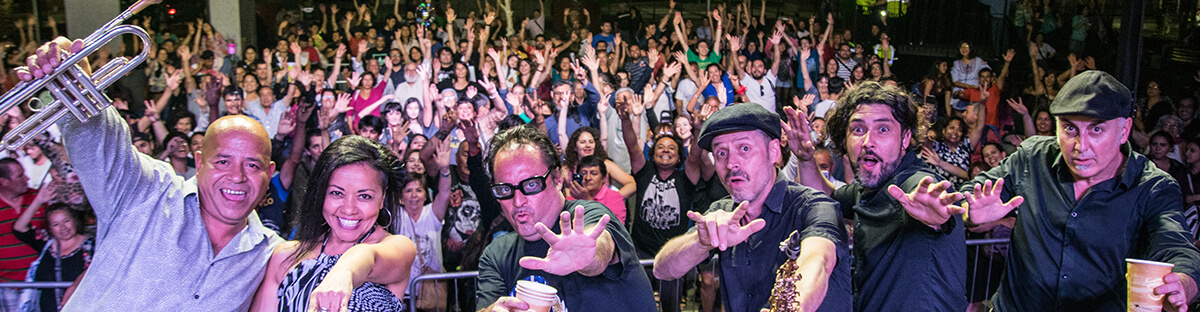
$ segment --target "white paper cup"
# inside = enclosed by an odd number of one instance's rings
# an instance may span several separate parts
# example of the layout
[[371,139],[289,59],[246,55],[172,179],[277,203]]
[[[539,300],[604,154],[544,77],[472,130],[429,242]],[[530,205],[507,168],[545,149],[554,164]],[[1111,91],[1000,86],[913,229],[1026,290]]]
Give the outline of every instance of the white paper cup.
[[550,286],[530,281],[518,281],[516,288],[516,297],[529,305],[531,311],[540,312],[549,312],[551,308],[557,300],[557,290]]
[[1173,264],[1160,262],[1136,259],[1126,258],[1127,266],[1127,271],[1126,275],[1127,283],[1127,311],[1145,312],[1148,311],[1158,312],[1162,311],[1163,306],[1162,302],[1163,296],[1154,294],[1154,289],[1164,284],[1163,277],[1172,272]]

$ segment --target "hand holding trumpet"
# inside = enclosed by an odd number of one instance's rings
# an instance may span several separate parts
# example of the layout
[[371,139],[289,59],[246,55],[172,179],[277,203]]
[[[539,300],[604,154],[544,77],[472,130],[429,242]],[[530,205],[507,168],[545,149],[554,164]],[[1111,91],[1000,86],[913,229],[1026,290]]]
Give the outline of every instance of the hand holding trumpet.
[[[28,81],[45,77],[52,74],[61,65],[61,61],[73,54],[79,51],[83,48],[83,41],[79,39],[73,41],[61,36],[52,41],[44,44],[36,50],[34,54],[29,56],[26,61],[26,66],[16,68],[18,77],[23,81]],[[88,71],[90,67],[85,58],[81,63],[83,71]]]

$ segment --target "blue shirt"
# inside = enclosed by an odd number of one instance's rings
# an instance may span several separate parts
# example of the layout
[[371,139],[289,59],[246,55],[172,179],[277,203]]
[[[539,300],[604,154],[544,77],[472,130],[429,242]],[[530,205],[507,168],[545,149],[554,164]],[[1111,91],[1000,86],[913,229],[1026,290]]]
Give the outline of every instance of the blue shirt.
[[[581,127],[590,127],[598,123],[596,108],[600,98],[598,92],[594,86],[589,82],[584,89],[587,95],[583,103],[578,106],[574,114],[568,112],[566,120],[567,125],[566,132],[568,136],[572,134]],[[545,124],[548,135],[555,144],[559,143],[560,138],[557,131],[558,119],[557,115],[545,117]],[[555,105],[551,103],[547,105]]]
[[[736,93],[733,89],[732,83],[728,75],[724,75],[722,78],[722,83],[725,89],[725,93],[722,100],[724,105],[722,107],[735,103],[735,97]],[[708,84],[702,92],[703,97],[713,96],[717,96],[721,98],[715,86]]]

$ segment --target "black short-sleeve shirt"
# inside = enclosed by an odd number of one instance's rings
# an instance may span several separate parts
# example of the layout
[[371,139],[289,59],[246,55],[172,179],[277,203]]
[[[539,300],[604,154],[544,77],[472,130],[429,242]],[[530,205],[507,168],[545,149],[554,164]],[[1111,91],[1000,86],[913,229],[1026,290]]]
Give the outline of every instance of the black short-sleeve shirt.
[[932,177],[937,181],[944,181],[911,151],[902,157],[896,170],[880,190],[869,190],[859,182],[839,188],[832,197],[840,202],[843,212],[854,218],[854,269],[855,311],[964,311],[966,307],[966,258],[965,233],[960,214],[953,216],[937,231],[908,215],[904,209],[886,190],[887,185],[897,185],[906,192],[911,192],[924,177]]
[[[540,276],[548,285],[556,288],[560,297],[568,311],[597,312],[630,311],[635,312],[652,312],[657,310],[648,276],[641,267],[628,232],[611,211],[598,202],[577,200],[566,202],[564,210],[573,213],[576,206],[584,206],[586,224],[596,224],[603,215],[609,215],[611,221],[605,226],[614,242],[619,263],[609,265],[602,274],[592,277],[585,276],[575,272],[562,277],[539,270],[530,270],[519,266],[518,261],[524,256],[545,257],[550,246],[544,240],[526,241],[513,231],[498,238],[485,248],[480,260],[479,274],[476,280],[476,310],[488,307],[500,297],[507,296],[514,290],[517,281]],[[551,229],[555,233],[562,233],[556,221]]]
[[[777,177],[758,217],[766,222],[764,228],[748,237],[746,241],[719,252],[719,269],[722,299],[726,311],[733,312],[751,311],[756,312],[769,307],[768,300],[775,281],[777,269],[789,258],[780,248],[780,244],[794,231],[799,231],[802,239],[813,237],[826,238],[836,245],[837,262],[829,278],[826,294],[818,311],[851,311],[852,301],[850,274],[850,256],[846,240],[846,234],[837,202],[820,192]],[[732,198],[727,197],[712,204],[708,212],[720,210],[733,211],[737,206]],[[689,231],[696,231],[694,226]]]
[[666,179],[660,179],[657,168],[653,163],[648,163],[634,175],[637,186],[635,208],[630,230],[637,250],[647,254],[656,254],[667,241],[673,238],[686,233],[690,225],[687,216],[688,211],[694,210],[692,203],[696,188],[686,174],[685,170],[676,170]]

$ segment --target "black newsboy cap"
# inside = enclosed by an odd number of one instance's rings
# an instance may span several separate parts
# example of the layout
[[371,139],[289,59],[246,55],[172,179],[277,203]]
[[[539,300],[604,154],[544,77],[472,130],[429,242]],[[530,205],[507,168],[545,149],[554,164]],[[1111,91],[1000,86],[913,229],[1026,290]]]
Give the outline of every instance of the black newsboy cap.
[[781,135],[781,119],[776,113],[766,110],[763,106],[753,103],[743,103],[723,108],[712,114],[703,125],[698,141],[699,146],[706,150],[711,150],[711,142],[717,135],[733,132],[753,130],[761,130],[772,139],[779,139]]
[[1054,116],[1069,115],[1077,115],[1106,120],[1131,117],[1133,109],[1133,99],[1131,91],[1124,85],[1112,76],[1102,71],[1094,70],[1089,70],[1075,76],[1066,83],[1050,106],[1050,114]]

